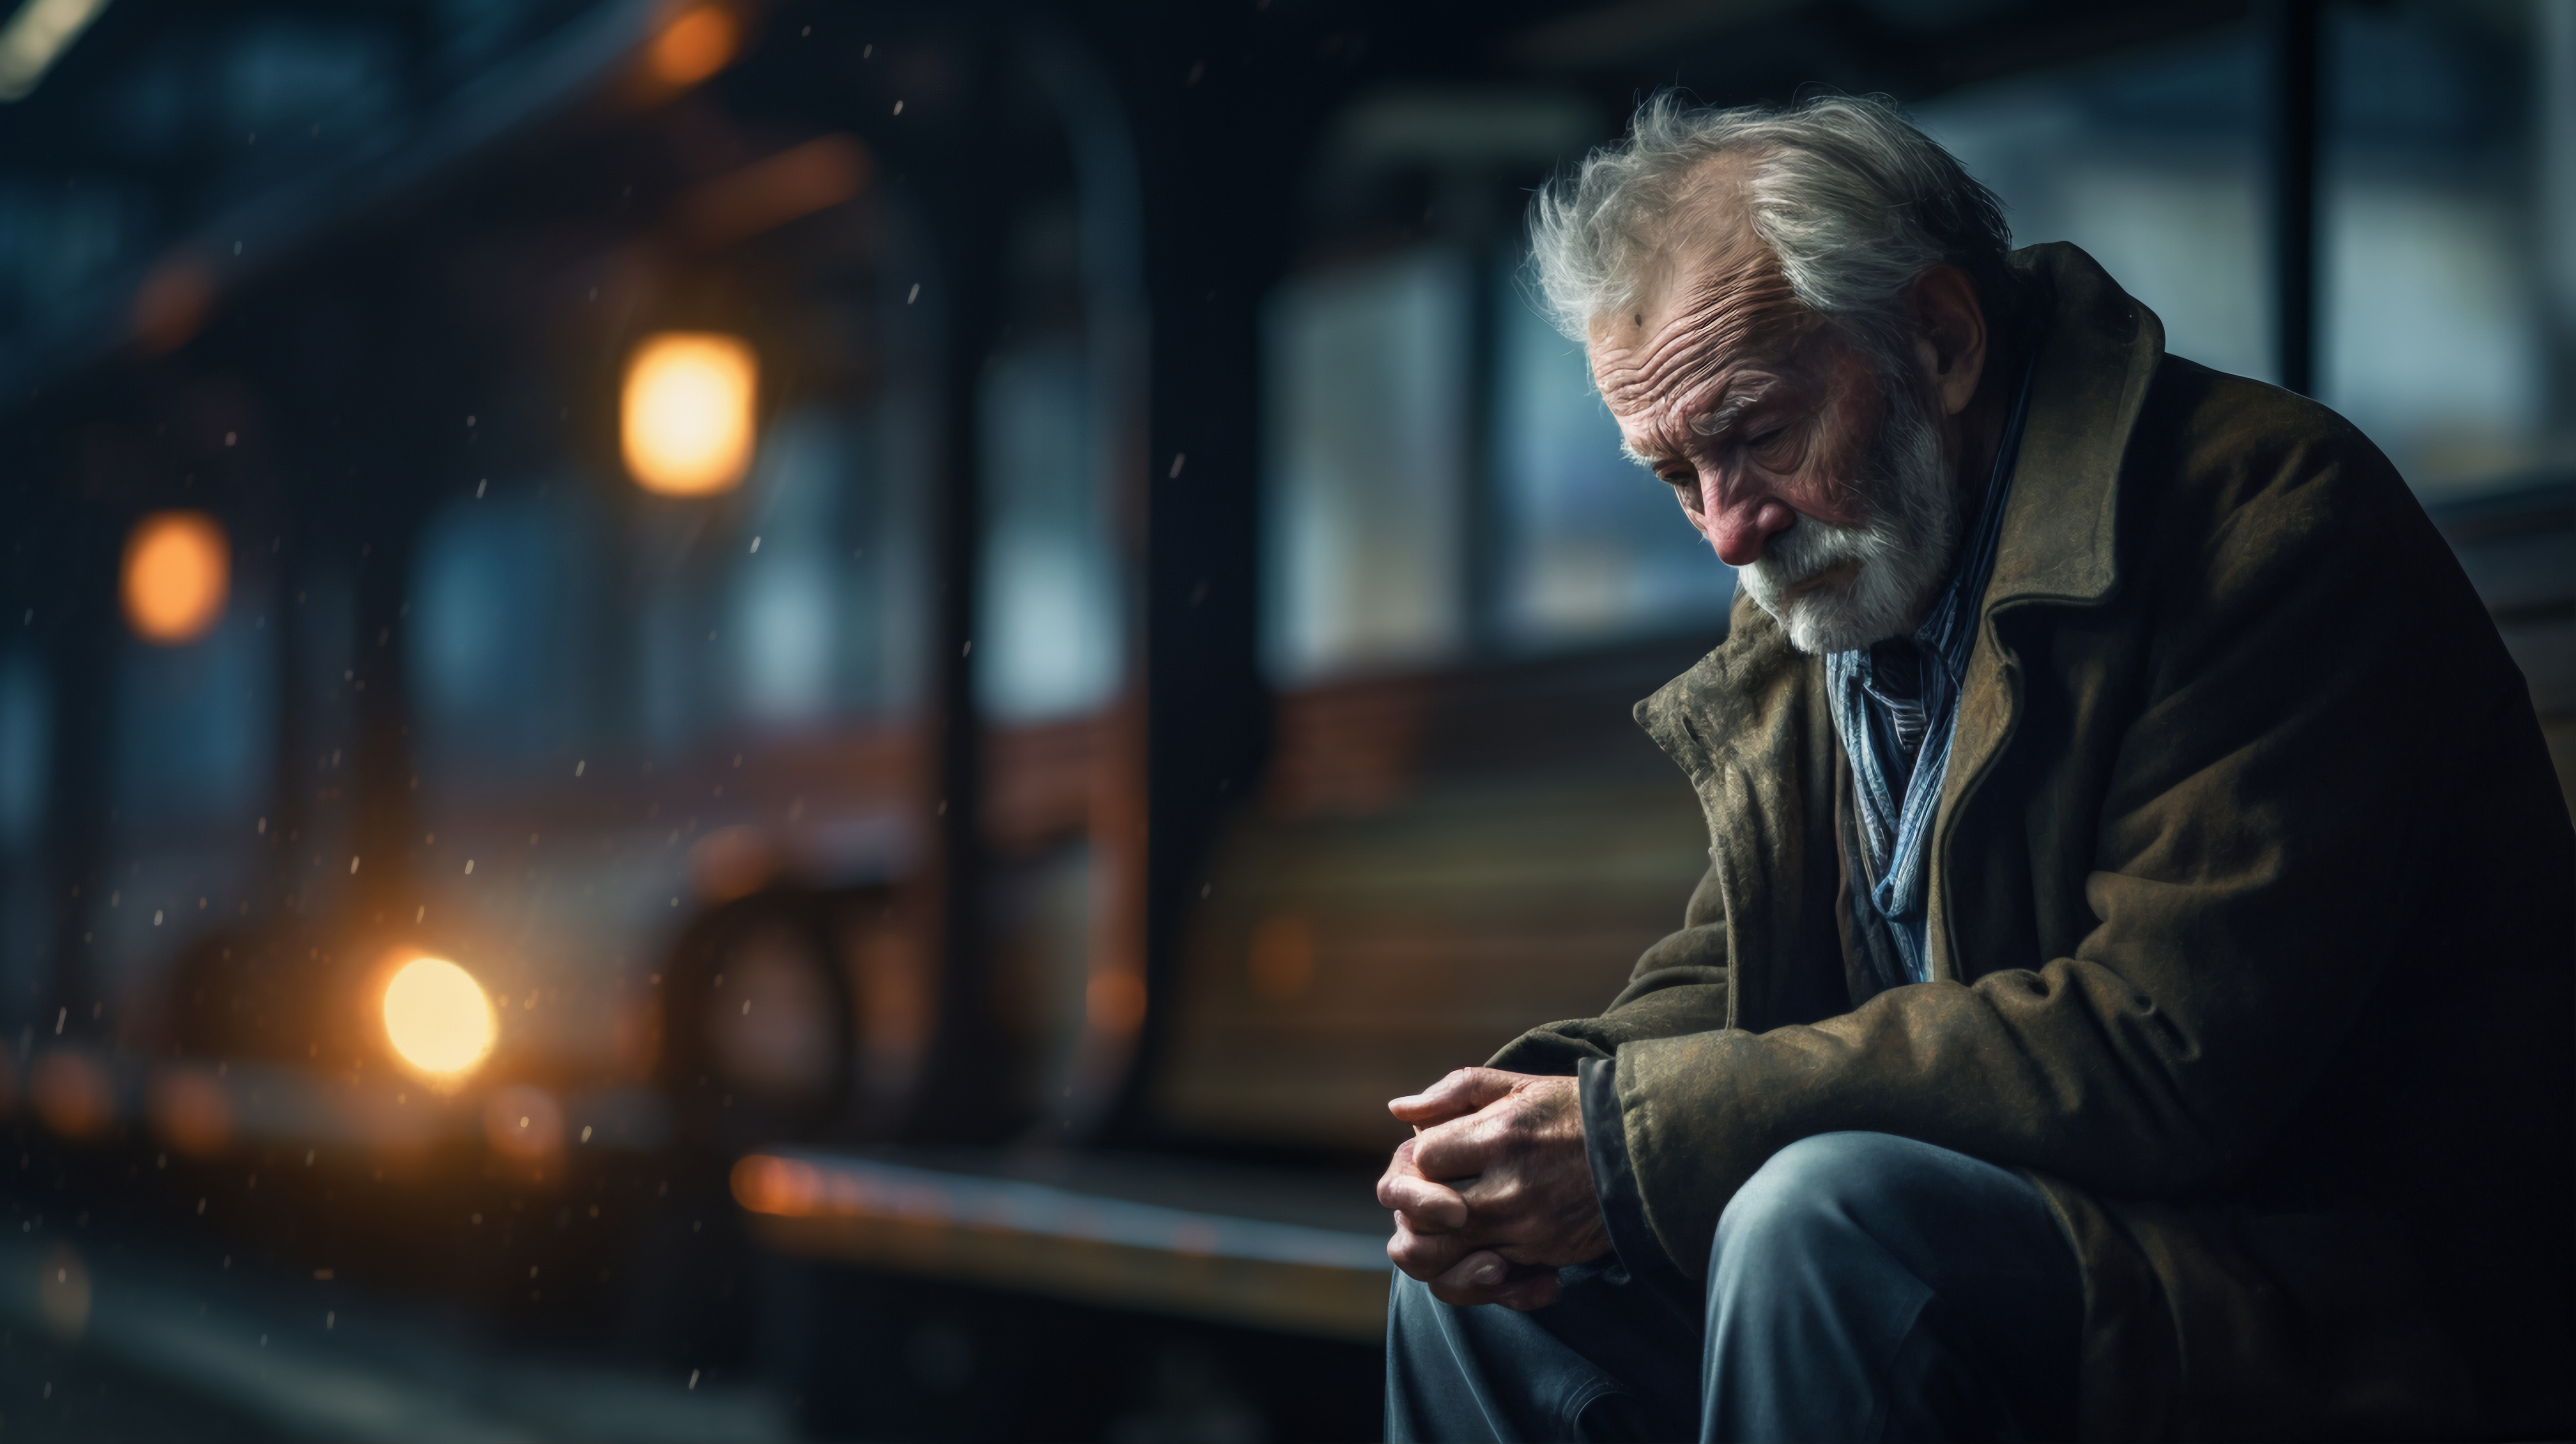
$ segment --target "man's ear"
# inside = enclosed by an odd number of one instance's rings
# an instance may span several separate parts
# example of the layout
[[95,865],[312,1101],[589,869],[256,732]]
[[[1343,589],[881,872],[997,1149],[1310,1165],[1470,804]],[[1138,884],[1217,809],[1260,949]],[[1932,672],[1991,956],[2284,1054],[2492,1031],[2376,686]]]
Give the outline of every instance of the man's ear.
[[1969,275],[1959,266],[1943,262],[1924,271],[1911,285],[1909,299],[1916,321],[1915,355],[1927,381],[1939,397],[1945,415],[1958,415],[1975,395],[1988,356],[1986,319]]

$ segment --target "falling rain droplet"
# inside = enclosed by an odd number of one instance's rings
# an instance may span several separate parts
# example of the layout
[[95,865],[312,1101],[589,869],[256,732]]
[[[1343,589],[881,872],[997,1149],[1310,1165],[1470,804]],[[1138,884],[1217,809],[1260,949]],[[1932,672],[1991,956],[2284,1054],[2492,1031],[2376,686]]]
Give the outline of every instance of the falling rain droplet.
[[756,536],[751,540],[748,551],[752,554],[756,554],[760,548],[761,542],[761,536]]
[[465,875],[471,875],[474,870],[474,861],[469,859],[465,862],[463,871]]
[[575,775],[577,778],[583,776],[586,769],[586,760],[580,760],[576,762]]
[[894,103],[892,114],[899,116],[902,112],[904,108],[904,102],[899,100]]
[[359,857],[353,855],[350,862],[349,869],[349,874],[354,875],[359,871],[360,861]]

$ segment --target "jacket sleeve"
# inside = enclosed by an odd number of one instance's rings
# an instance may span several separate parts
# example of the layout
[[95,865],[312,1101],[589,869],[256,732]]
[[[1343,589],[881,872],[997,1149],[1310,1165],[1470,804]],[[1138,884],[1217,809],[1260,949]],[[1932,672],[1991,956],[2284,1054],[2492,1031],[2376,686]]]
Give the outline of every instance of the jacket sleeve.
[[[2109,737],[2093,834],[2031,840],[2090,851],[2082,898],[2093,924],[2066,956],[1955,959],[1964,977],[1890,989],[1840,1017],[1767,1031],[1608,1030],[1570,1035],[1616,1049],[1615,1082],[1630,1162],[1654,1232],[1677,1266],[1700,1275],[1719,1211],[1764,1160],[1798,1138],[1840,1130],[1887,1131],[2122,1197],[2173,1198],[2208,1192],[2251,1166],[2334,1060],[2390,963],[2401,924],[2420,900],[2404,862],[2463,741],[2506,706],[2529,706],[2464,578],[2393,472],[2346,424],[2323,414],[2262,457],[2240,444],[2230,473],[2200,479],[2191,533],[2155,516],[2124,612],[2137,640],[2114,720],[2066,725]],[[1997,630],[1977,654],[1989,697],[2023,691],[1996,638],[2045,634]],[[2004,751],[1995,767],[2050,770],[2059,760]],[[1982,837],[2019,832],[2019,815],[1998,819]]]
[[1685,910],[1684,927],[1656,942],[1641,955],[1626,986],[1599,1017],[1551,1023],[1525,1033],[1495,1054],[1486,1066],[1524,1073],[1573,1074],[1584,1059],[1610,1059],[1624,1043],[1722,1029],[1727,1023],[1727,958],[1722,900],[1712,867],[1695,888]]

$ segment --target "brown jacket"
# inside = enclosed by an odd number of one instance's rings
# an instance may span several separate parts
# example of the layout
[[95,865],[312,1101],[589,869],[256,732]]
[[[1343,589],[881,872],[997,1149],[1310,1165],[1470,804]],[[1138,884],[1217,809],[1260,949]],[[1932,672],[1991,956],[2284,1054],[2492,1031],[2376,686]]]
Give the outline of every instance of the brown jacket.
[[1701,1277],[1720,1210],[1771,1154],[1801,1137],[1853,1128],[1904,1135],[2027,1171],[2054,1202],[2084,1267],[2084,1433],[2121,1438],[2470,1434],[2571,1427],[2571,1237],[2576,1235],[2576,844],[2525,686],[2460,568],[2386,459],[2345,420],[2303,398],[2165,355],[2160,323],[2078,249],[2052,244],[2014,257],[2052,304],[1933,839],[1929,926],[1933,981],[1868,995],[1843,934],[1836,824],[1849,784],[1814,658],[1795,653],[1771,618],[1739,596],[1728,641],[1637,709],[1640,722],[1689,775],[1710,820],[1712,865],[1677,932],[1649,951],[1608,1013],[1525,1034],[1495,1064],[1544,1072],[1613,1052],[1620,1113],[1648,1224],[1676,1266]]

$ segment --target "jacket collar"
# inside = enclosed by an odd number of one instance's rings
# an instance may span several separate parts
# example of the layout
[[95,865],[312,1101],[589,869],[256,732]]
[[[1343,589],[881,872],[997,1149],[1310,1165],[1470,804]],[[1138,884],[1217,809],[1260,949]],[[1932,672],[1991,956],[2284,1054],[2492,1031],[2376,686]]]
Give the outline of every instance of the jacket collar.
[[2135,426],[2163,356],[2163,327],[2153,313],[2125,293],[2088,255],[2070,244],[2054,243],[2017,252],[2012,260],[2050,300],[2050,318],[2033,359],[2032,390],[1994,572],[1984,595],[1982,624],[1963,683],[1929,856],[1927,940],[1933,977],[1960,978],[1962,959],[1979,956],[1960,935],[1977,925],[1951,902],[1949,860],[1968,798],[1998,770],[2019,728],[2023,703],[2019,674],[1995,619],[2022,606],[2092,606],[2108,598],[2116,582],[2120,474]]
[[1985,594],[1984,611],[2024,598],[2089,604],[2107,595],[2115,579],[2118,478],[2129,439],[2164,351],[2162,322],[2147,308],[2126,294],[2089,255],[2066,242],[2024,248],[2010,259],[2050,306],[2050,319],[2041,333],[2027,416],[1994,571]]

